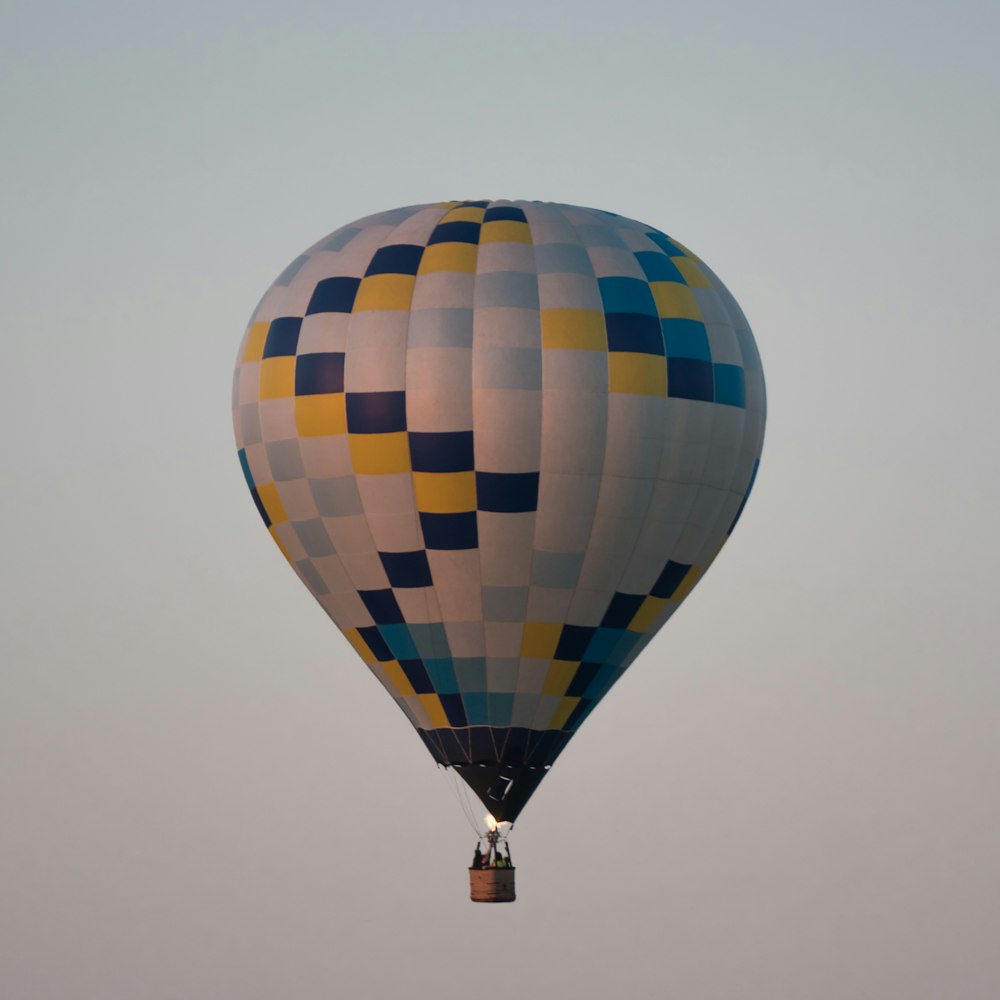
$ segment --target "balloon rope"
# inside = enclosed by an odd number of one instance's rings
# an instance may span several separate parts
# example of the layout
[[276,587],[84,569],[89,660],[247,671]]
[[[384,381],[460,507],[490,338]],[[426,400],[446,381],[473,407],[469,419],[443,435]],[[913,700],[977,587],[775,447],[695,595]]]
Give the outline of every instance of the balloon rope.
[[476,822],[475,816],[468,795],[468,788],[455,772],[453,768],[446,768],[451,774],[454,784],[454,789],[460,805],[470,825],[480,839],[484,836],[480,823]]

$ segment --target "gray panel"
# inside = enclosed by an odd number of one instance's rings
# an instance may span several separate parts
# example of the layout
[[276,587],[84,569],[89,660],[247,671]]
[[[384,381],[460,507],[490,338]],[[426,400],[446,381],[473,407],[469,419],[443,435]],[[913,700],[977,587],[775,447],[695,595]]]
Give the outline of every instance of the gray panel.
[[486,658],[487,687],[490,692],[512,692],[516,690],[516,683],[520,661],[515,657],[499,657],[491,656]]
[[554,552],[535,549],[532,563],[532,584],[539,587],[556,588],[573,588],[576,584],[584,557],[584,552]]
[[317,596],[325,595],[330,591],[325,582],[313,565],[310,560],[306,559],[295,562],[295,567],[306,586]]
[[258,405],[255,403],[243,405],[238,408],[238,430],[240,437],[240,444],[244,447],[251,444],[256,444],[262,440]]
[[294,522],[293,527],[306,553],[310,556],[324,556],[334,554],[334,549],[323,521],[317,518],[309,521]]
[[484,657],[456,657],[453,661],[453,668],[460,691],[465,692],[484,692],[487,687],[487,679],[486,662]]
[[484,388],[541,389],[542,353],[539,348],[522,348],[500,347],[481,348],[477,347],[474,353],[474,386]]
[[538,273],[574,273],[586,275],[593,275],[593,270],[588,253],[584,247],[574,243],[553,243],[535,246],[535,255]]
[[268,461],[274,480],[279,481],[305,478],[306,474],[299,448],[299,443],[297,439],[281,441],[272,441],[265,445]]
[[481,269],[475,282],[474,303],[475,309],[493,307],[513,307],[537,311],[539,304],[538,283],[535,273],[521,273],[506,271],[484,273]]
[[482,591],[484,619],[494,621],[523,622],[525,618],[528,590],[526,586],[501,587],[491,586],[483,586]]
[[361,230],[355,226],[341,228],[316,245],[316,249],[326,251],[339,251],[348,245],[351,241]]
[[[471,308],[455,308],[433,309],[415,309],[410,313],[408,333],[408,348],[439,347],[471,348],[473,337],[473,312]],[[418,277],[418,284],[424,279]]]
[[331,517],[354,515],[362,513],[361,501],[355,476],[342,476],[333,478],[308,480],[319,514]]

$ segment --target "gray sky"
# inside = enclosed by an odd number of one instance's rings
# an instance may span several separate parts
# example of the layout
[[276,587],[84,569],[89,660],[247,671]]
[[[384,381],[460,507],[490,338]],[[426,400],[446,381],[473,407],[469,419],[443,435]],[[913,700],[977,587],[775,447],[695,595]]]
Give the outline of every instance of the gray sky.
[[[464,3],[95,3],[5,4],[0,25],[4,154],[5,476],[0,723],[0,981],[9,1000],[317,1000],[333,996],[449,1000],[501,987],[521,997],[868,1000],[986,1000],[1000,994],[996,614],[998,540],[997,263],[998,84],[993,3]],[[550,199],[613,210],[659,227],[700,253],[737,296],[755,329],[768,381],[770,416],[761,475],[738,531],[706,580],[584,727],[519,821],[513,842],[521,898],[511,907],[473,907],[464,870],[474,841],[451,788],[405,720],[286,566],[260,525],[238,470],[229,419],[229,378],[244,324],[258,297],[290,258],[328,231],[372,211],[442,198]],[[352,736],[364,729],[379,739],[359,753]]]

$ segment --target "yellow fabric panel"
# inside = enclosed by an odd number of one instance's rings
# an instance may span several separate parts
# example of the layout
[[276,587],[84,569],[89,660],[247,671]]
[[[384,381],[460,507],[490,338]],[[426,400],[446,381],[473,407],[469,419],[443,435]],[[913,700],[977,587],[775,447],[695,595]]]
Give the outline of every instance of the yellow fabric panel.
[[257,493],[272,523],[277,524],[287,520],[287,515],[274,482],[257,485]]
[[296,426],[299,434],[305,437],[338,435],[347,433],[345,394],[341,393],[296,396],[294,406]]
[[428,246],[423,252],[418,270],[419,274],[438,272],[476,273],[478,248],[475,244],[446,242]]
[[607,339],[603,312],[575,309],[551,309],[541,311],[542,346],[546,349],[560,348],[607,351]]
[[376,658],[371,650],[360,634],[357,629],[352,628],[344,630],[344,635],[355,650],[364,661],[369,664],[376,662]]
[[694,287],[712,287],[710,282],[695,260],[681,257],[674,257],[672,262],[680,272],[689,286]]
[[434,728],[451,728],[451,725],[436,694],[420,694],[417,697],[427,713],[431,723]]
[[439,222],[439,224],[444,222],[467,221],[481,223],[485,214],[485,208],[477,206],[466,206],[453,209],[447,213]]
[[397,274],[379,274],[364,278],[359,286],[353,309],[354,312],[379,310],[396,310],[407,311],[410,307],[415,279],[413,275]]
[[581,699],[578,697],[565,697],[556,709],[554,713],[548,728],[553,729],[561,729],[565,724],[571,713],[577,706]]
[[702,571],[700,567],[692,565],[670,598],[676,602],[679,602],[686,598],[697,581]]
[[647,596],[627,628],[631,631],[638,632],[645,632],[650,628],[658,614],[668,603],[667,599]]
[[261,400],[294,396],[295,382],[295,368],[296,358],[292,356],[282,356],[265,359],[260,363],[259,394]]
[[413,479],[417,510],[426,513],[456,513],[476,510],[476,490],[475,471],[470,471],[450,473],[437,473],[413,472]]
[[292,559],[277,533],[275,524],[272,524],[268,529],[269,532],[272,538],[287,562],[292,563]]
[[530,228],[527,223],[511,220],[498,220],[482,224],[480,236],[480,243],[511,242],[531,244]]
[[547,677],[544,683],[542,694],[560,696],[564,695],[579,666],[579,662],[573,661],[553,660],[549,666]]
[[[670,237],[671,242],[678,247],[680,252],[696,262],[700,260],[695,254],[677,240],[672,237]],[[675,264],[678,258],[672,255],[671,254],[671,259]]]
[[251,325],[248,331],[242,358],[242,362],[253,362],[262,360],[263,351],[269,326],[268,322],[258,322]]
[[410,697],[416,694],[414,690],[401,667],[397,661],[393,660],[379,664],[399,694],[404,697]]
[[523,631],[521,651],[521,657],[532,659],[550,659],[554,654],[563,627],[561,623],[537,622],[525,622]]
[[664,356],[623,352],[610,352],[609,356],[609,391],[614,392],[655,396],[666,396],[666,364]]
[[399,432],[379,434],[351,434],[348,439],[352,465],[355,473],[372,475],[400,473],[410,471],[410,458],[407,432]]
[[702,315],[692,292],[688,287],[677,282],[650,282],[650,287],[661,318],[677,318],[701,321]]

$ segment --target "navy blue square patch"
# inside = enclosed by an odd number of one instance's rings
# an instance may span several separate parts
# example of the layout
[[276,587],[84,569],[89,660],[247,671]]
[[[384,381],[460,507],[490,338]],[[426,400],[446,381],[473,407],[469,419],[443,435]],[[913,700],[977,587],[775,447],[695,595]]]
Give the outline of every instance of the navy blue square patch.
[[478,244],[480,233],[480,224],[468,221],[443,222],[435,227],[428,241],[428,246],[448,242],[456,242],[474,244]]
[[262,357],[266,358],[295,355],[302,321],[300,317],[282,317],[271,320],[265,342]]
[[358,591],[359,595],[377,625],[404,624],[404,618],[393,594],[391,589],[369,591]]
[[510,221],[525,222],[527,221],[523,210],[515,206],[496,206],[486,210],[483,221],[484,223],[496,221]]
[[644,595],[620,593],[615,593],[601,622],[601,628],[627,628],[632,619],[645,599]]
[[440,550],[460,550],[478,548],[478,537],[476,511],[459,513],[437,514],[420,512],[419,517],[426,548]]
[[320,281],[313,292],[305,314],[310,315],[320,313],[348,313],[352,312],[356,295],[361,279],[356,277],[331,277]]
[[601,667],[601,663],[587,662],[581,662],[578,667],[566,691],[566,696],[579,697],[584,695],[590,683],[597,674]]
[[388,433],[404,431],[406,427],[405,391],[390,391],[388,392],[348,393],[346,397],[346,409],[348,432],[353,433]]
[[387,662],[393,660],[394,656],[376,626],[358,627],[358,632],[361,637],[379,662]]
[[484,511],[508,513],[533,511],[537,509],[539,473],[493,473],[476,471],[477,508]]
[[428,587],[432,585],[432,579],[425,551],[419,550],[410,552],[378,552],[392,588],[411,588]]
[[640,353],[663,356],[664,352],[664,342],[661,324],[658,317],[644,314],[624,313],[605,313],[605,320],[609,351]]
[[299,355],[296,360],[295,375],[295,395],[326,394],[344,392],[344,354],[331,352]]
[[688,358],[676,357],[667,357],[667,380],[668,396],[695,400],[714,401],[713,367],[710,362]]
[[671,598],[691,567],[690,564],[683,564],[672,561],[668,561],[663,571],[651,590],[651,596],[663,599]]
[[555,659],[574,661],[581,661],[596,630],[594,626],[582,626],[564,625],[554,654]]
[[450,724],[454,726],[462,727],[468,725],[461,696],[461,694],[437,694]]
[[399,661],[400,666],[416,694],[425,694],[434,693],[434,688],[421,660],[408,660],[404,659]]
[[426,472],[441,473],[465,471],[474,469],[473,431],[439,432],[416,432],[410,431],[409,440],[412,468],[414,472]]
[[366,276],[385,274],[399,274],[416,275],[423,251],[423,246],[404,244],[398,244],[380,247],[375,253],[366,271]]

